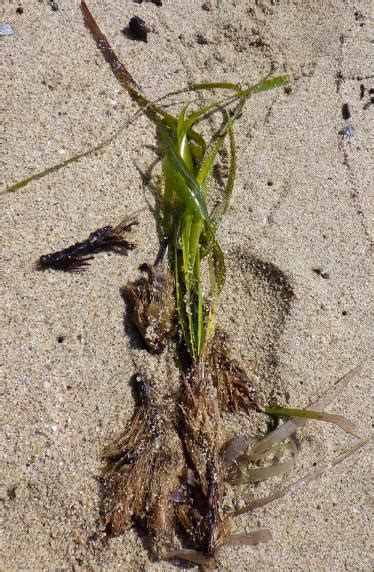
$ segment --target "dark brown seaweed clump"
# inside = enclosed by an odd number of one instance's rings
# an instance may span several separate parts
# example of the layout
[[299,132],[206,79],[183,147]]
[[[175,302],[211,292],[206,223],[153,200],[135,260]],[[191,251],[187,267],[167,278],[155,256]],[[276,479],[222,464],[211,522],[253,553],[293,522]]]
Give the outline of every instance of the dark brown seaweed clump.
[[109,226],[100,228],[91,233],[86,240],[74,244],[61,250],[41,256],[37,262],[36,266],[38,270],[42,270],[51,269],[74,273],[83,271],[93,258],[92,254],[102,251],[111,251],[126,255],[128,251],[135,248],[135,244],[127,240],[126,236],[138,222],[136,221],[129,222],[125,220],[115,227]]

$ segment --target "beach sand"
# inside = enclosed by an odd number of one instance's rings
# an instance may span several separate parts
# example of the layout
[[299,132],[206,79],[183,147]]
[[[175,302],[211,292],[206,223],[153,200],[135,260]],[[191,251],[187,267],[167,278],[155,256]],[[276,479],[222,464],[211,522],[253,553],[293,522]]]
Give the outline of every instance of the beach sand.
[[[4,484],[5,528],[2,570],[97,570],[166,571],[189,567],[183,561],[155,562],[150,559],[146,540],[135,529],[103,545],[95,540],[100,516],[102,456],[104,448],[124,427],[135,407],[129,381],[135,371],[153,372],[162,392],[169,384],[170,359],[151,357],[141,346],[126,317],[119,287],[139,276],[139,264],[154,261],[158,246],[155,220],[147,205],[154,202],[145,173],[155,158],[155,127],[144,115],[129,123],[137,108],[116,81],[83,24],[78,1],[58,0],[59,11],[52,11],[47,1],[2,2],[0,19],[14,26],[14,36],[0,38],[5,64],[2,73],[4,115],[3,188],[113,137],[103,148],[61,170],[2,197],[3,289],[4,296],[3,361],[5,368]],[[329,1],[211,0],[211,11],[202,10],[202,1],[165,0],[160,8],[149,2],[89,0],[89,6],[119,56],[151,100],[191,82],[221,80],[252,84],[270,72],[291,74],[293,86],[252,97],[237,124],[238,171],[231,205],[218,235],[227,260],[228,274],[219,320],[230,336],[233,355],[258,376],[258,390],[264,402],[303,408],[354,366],[362,362],[364,367],[329,409],[356,421],[361,436],[369,433],[370,325],[369,253],[370,241],[370,135],[373,131],[373,112],[367,90],[373,87],[369,1]],[[270,544],[222,549],[219,554],[220,570],[370,570],[369,502],[369,450],[367,446],[298,493],[235,520],[237,533],[268,527],[274,534]],[[93,229],[112,224],[143,207],[135,235],[138,246],[128,257],[100,253],[85,273],[35,272],[34,261],[41,255],[86,238]],[[300,433],[300,453],[294,470],[281,481],[291,483],[354,443],[356,439],[325,423],[311,422]],[[250,431],[256,438],[265,428],[264,419],[253,414],[227,420],[227,432]],[[147,44],[133,41],[120,32],[135,13],[151,27]],[[268,494],[280,481],[241,486],[239,497]],[[349,102],[356,134],[349,140],[337,134],[350,123],[342,118],[342,103]],[[360,100],[360,83],[367,89]]]

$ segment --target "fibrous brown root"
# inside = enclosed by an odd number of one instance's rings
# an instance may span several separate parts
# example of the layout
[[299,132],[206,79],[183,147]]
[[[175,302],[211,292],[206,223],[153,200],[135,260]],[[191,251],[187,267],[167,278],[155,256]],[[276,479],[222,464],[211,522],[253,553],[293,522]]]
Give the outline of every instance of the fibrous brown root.
[[256,391],[254,387],[255,383],[240,366],[236,360],[229,358],[229,349],[227,339],[227,335],[221,331],[217,331],[213,340],[207,360],[207,365],[210,370],[214,386],[216,387],[219,405],[221,410],[226,411],[233,412],[241,410],[246,411],[257,408],[257,400]]
[[174,526],[172,493],[180,487],[180,480],[185,471],[185,464],[182,446],[174,425],[175,420],[172,408],[161,404],[151,383],[139,376],[135,376],[134,384],[139,406],[133,415],[124,433],[106,453],[107,464],[106,475],[108,492],[113,505],[106,517],[107,533],[112,536],[120,535],[131,526],[133,519],[141,521],[154,538],[156,551],[158,546],[170,546],[173,536]]
[[131,304],[131,318],[143,339],[148,349],[153,353],[161,353],[164,349],[169,339],[175,336],[177,330],[176,313],[174,294],[174,281],[168,267],[166,252],[161,260],[154,265],[146,265],[145,269],[148,275],[135,282],[124,286],[122,289],[123,294],[129,297]]
[[210,370],[201,359],[186,377],[183,399],[181,406],[183,417],[183,439],[188,458],[188,463],[193,473],[194,481],[191,487],[192,502],[180,504],[177,510],[177,517],[182,527],[194,543],[209,556],[214,555],[217,548],[227,534],[229,526],[228,522],[223,519],[221,512],[222,499],[223,473],[219,451],[219,429],[220,413],[217,400],[217,392],[214,386]]

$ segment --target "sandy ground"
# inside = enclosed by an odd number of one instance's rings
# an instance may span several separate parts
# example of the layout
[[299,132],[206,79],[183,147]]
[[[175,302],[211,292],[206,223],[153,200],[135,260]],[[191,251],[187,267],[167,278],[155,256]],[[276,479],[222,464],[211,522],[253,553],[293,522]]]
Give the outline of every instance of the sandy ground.
[[[367,90],[373,86],[370,1],[211,0],[211,12],[201,9],[202,1],[166,0],[160,8],[149,2],[89,0],[98,22],[145,92],[153,99],[192,81],[226,80],[252,84],[271,70],[292,74],[292,92],[281,90],[252,98],[237,126],[238,172],[232,203],[219,235],[230,271],[222,302],[221,322],[229,332],[234,355],[259,376],[259,391],[266,401],[304,407],[353,366],[363,361],[365,367],[330,409],[355,420],[362,435],[369,433],[370,324],[369,283],[370,160],[369,134],[373,132],[373,112]],[[2,199],[4,322],[2,360],[5,364],[4,488],[5,526],[3,570],[175,570],[184,566],[180,561],[156,563],[149,560],[146,544],[134,530],[102,547],[93,542],[101,503],[100,479],[102,450],[123,427],[134,409],[129,377],[139,369],[156,371],[159,384],[167,385],[165,358],[155,362],[137,342],[125,319],[119,286],[139,275],[138,265],[154,259],[158,242],[154,218],[148,210],[142,212],[136,237],[139,247],[126,258],[102,253],[84,274],[37,273],[32,264],[42,254],[85,238],[94,228],[117,222],[153,199],[141,175],[154,160],[155,126],[141,116],[99,151]],[[4,134],[2,188],[114,136],[137,109],[118,85],[84,26],[77,1],[59,0],[59,10],[53,13],[47,1],[20,0],[24,14],[16,14],[17,1],[2,2],[0,20],[10,22],[16,34],[0,39],[5,64],[1,73]],[[269,545],[221,550],[220,570],[368,570],[370,566],[369,503],[369,455],[368,446],[299,493],[236,520],[238,533],[268,526],[275,539]],[[291,482],[354,443],[354,439],[327,424],[309,423],[301,433],[301,450],[296,468],[283,482]],[[130,40],[120,32],[133,14],[141,15],[152,28],[147,44]],[[337,134],[348,123],[342,118],[341,105],[349,100],[356,133],[349,143]],[[239,416],[227,426],[232,430],[250,429],[255,436],[264,426],[263,421]],[[242,488],[238,494],[263,494],[275,485]],[[320,268],[329,278],[316,274],[312,268]],[[360,83],[367,88],[360,100]]]

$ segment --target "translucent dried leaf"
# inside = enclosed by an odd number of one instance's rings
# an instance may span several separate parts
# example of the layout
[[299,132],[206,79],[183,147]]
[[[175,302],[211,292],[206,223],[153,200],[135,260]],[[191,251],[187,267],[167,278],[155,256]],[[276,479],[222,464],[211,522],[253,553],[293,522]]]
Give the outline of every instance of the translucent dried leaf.
[[272,534],[270,530],[266,529],[262,529],[249,533],[235,534],[228,536],[225,540],[224,545],[227,546],[255,545],[262,543],[266,543],[272,540]]
[[357,443],[344,451],[329,462],[322,465],[301,479],[283,488],[277,490],[269,496],[262,498],[252,500],[243,507],[229,513],[229,516],[232,517],[240,515],[262,507],[274,501],[284,497],[288,494],[296,491],[302,488],[314,480],[320,477],[333,467],[342,462],[364,446],[372,440],[372,435],[361,440]]

